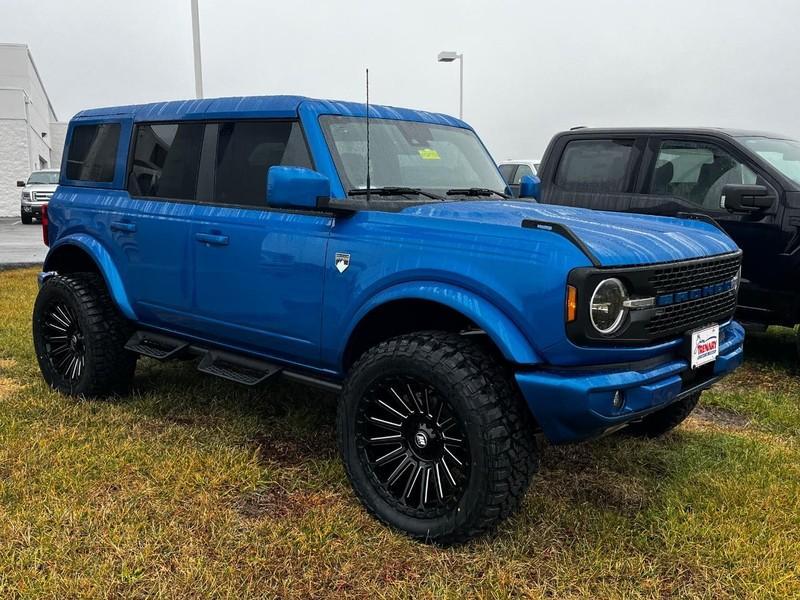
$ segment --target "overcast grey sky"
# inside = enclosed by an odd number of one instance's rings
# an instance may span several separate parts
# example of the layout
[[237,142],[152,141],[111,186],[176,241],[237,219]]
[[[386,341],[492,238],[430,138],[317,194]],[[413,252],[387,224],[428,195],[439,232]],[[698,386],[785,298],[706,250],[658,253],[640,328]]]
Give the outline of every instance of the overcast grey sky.
[[[277,2],[246,0],[199,0],[206,96],[291,94],[364,101],[364,67],[370,68],[372,102],[458,114],[458,66],[435,62],[440,49],[465,53],[465,119],[477,129],[496,159],[539,157],[553,132],[576,125],[706,125],[766,129],[800,137],[800,34],[800,3],[796,0],[602,0],[453,2],[448,0],[405,0],[394,2],[355,0]],[[65,120],[81,108],[193,97],[190,0],[0,0],[0,41],[28,43],[58,115]]]

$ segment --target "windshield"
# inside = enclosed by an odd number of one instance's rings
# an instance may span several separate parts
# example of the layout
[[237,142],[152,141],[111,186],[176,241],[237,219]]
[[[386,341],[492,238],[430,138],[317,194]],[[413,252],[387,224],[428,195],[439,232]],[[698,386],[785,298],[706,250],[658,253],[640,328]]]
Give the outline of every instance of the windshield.
[[[408,121],[384,119],[370,119],[370,188],[394,187],[415,188],[443,194],[455,188],[482,188],[504,193],[506,186],[495,164],[473,131],[463,128]],[[345,190],[366,189],[366,119],[344,116],[322,116],[319,120]]]
[[57,184],[59,177],[59,172],[54,172],[43,171],[39,172],[35,172],[30,175],[27,183],[28,185],[35,184]]
[[746,137],[739,140],[746,146],[768,162],[779,171],[798,185],[800,185],[800,142],[794,140],[759,137]]

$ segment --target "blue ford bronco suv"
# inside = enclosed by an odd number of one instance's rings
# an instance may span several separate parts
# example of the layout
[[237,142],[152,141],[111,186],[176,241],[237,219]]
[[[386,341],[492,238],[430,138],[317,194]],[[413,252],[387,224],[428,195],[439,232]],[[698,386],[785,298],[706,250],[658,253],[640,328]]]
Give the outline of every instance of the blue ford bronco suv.
[[695,406],[701,391],[741,364],[744,331],[732,318],[736,304],[741,251],[712,221],[601,212],[506,198],[507,188],[484,145],[468,125],[453,117],[397,108],[279,96],[197,100],[86,110],[70,122],[60,183],[44,216],[44,236],[49,245],[33,316],[33,340],[44,379],[55,389],[78,397],[124,393],[131,383],[139,355],[159,359],[196,357],[199,371],[253,386],[283,376],[339,393],[338,445],[356,495],[377,519],[420,540],[444,544],[461,542],[491,529],[518,506],[537,467],[537,433],[558,444],[590,439],[625,427],[633,434],[656,437],[679,424]]

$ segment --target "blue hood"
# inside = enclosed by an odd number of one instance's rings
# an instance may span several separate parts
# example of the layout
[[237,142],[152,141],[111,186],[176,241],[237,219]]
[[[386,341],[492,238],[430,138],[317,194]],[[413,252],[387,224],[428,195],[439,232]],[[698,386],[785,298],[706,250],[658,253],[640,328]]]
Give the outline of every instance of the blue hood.
[[428,204],[403,210],[407,214],[519,227],[525,218],[567,225],[599,260],[602,266],[623,266],[678,261],[733,252],[739,249],[731,238],[711,224],[703,221],[594,210],[516,201],[488,201],[484,200]]

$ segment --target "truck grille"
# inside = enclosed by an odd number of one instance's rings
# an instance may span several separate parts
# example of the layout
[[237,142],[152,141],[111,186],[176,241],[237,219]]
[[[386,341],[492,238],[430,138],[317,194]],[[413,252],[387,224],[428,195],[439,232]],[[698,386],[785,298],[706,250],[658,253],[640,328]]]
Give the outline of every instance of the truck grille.
[[687,331],[714,322],[728,320],[733,314],[736,307],[736,293],[734,289],[711,297],[701,298],[657,309],[654,315],[646,326],[647,332],[654,338],[670,333]]
[[656,295],[705,287],[712,284],[731,280],[736,275],[741,263],[741,256],[736,256],[684,264],[677,264],[652,270],[649,275],[648,282]]
[[33,192],[32,197],[33,201],[40,202],[45,202],[49,201],[53,194],[53,192]]

